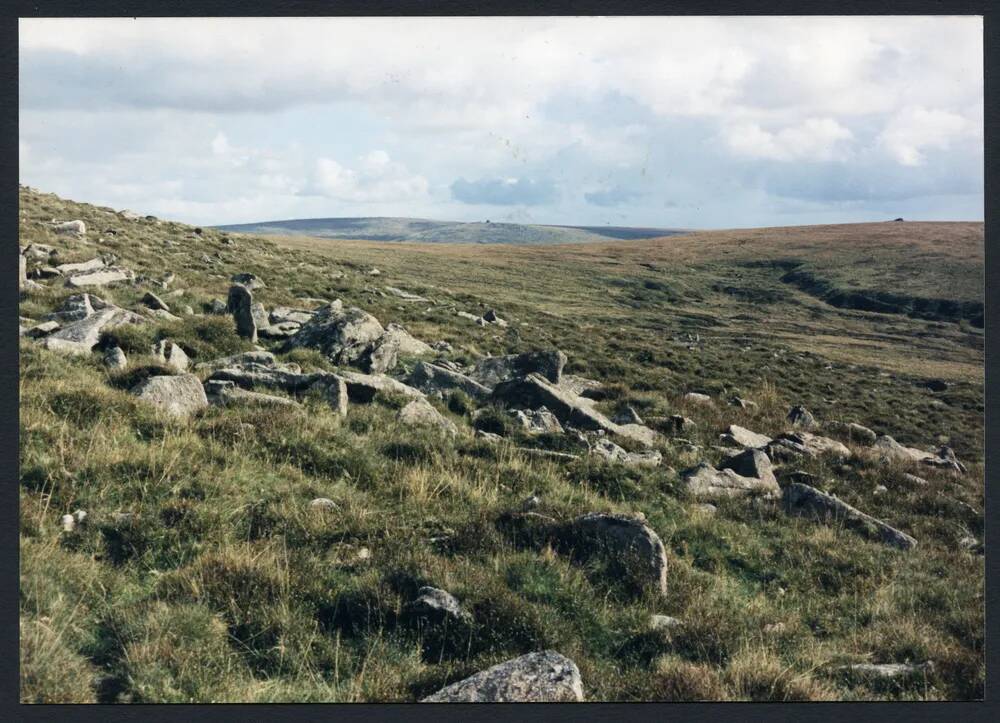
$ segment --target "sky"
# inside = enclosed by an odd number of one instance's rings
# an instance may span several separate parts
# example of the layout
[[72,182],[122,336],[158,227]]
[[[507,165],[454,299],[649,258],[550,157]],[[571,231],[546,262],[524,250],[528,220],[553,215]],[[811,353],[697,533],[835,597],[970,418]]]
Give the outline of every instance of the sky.
[[889,220],[983,220],[983,74],[981,17],[412,18],[22,19],[19,26],[19,154],[21,183],[64,197],[204,225],[315,217],[402,216],[447,220],[682,228],[729,228]]

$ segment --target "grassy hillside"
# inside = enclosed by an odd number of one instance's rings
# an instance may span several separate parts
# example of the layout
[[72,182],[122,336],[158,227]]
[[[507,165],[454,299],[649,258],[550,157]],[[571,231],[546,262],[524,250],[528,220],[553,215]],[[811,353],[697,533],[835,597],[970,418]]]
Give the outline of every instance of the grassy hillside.
[[610,239],[639,239],[671,235],[681,232],[664,229],[590,226],[592,227],[524,224],[496,222],[449,222],[410,218],[384,217],[351,218],[301,219],[217,226],[219,230],[272,236],[303,235],[334,239],[362,239],[372,241],[403,241],[427,243],[468,243],[530,245],[604,242]]
[[[135,284],[95,290],[104,299],[137,312],[147,290],[196,313],[111,332],[130,358],[127,371],[108,371],[98,355],[64,357],[23,336],[20,342],[21,699],[28,702],[295,701],[413,701],[488,666],[532,650],[553,649],[577,662],[588,700],[690,700],[969,699],[983,694],[983,557],[962,540],[983,535],[983,335],[972,319],[921,318],[910,306],[884,314],[829,304],[813,286],[782,280],[793,269],[808,271],[838,288],[981,304],[983,225],[910,223],[701,233],[655,240],[564,246],[382,244],[298,237],[269,239],[140,218],[21,189],[20,244],[52,244],[62,264],[110,253],[139,275]],[[683,440],[658,439],[664,462],[656,468],[625,467],[586,456],[570,461],[531,454],[517,447],[572,448],[566,434],[493,445],[471,435],[477,403],[460,393],[432,403],[462,430],[453,440],[397,423],[397,398],[353,405],[340,418],[319,395],[305,395],[302,409],[208,408],[185,422],[162,417],[127,392],[138,379],[167,372],[147,353],[154,340],[172,339],[197,363],[251,348],[226,317],[207,313],[238,272],[253,272],[267,283],[253,295],[270,309],[306,298],[342,299],[429,342],[448,341],[453,362],[556,346],[569,356],[566,371],[602,382],[597,408],[611,415],[631,405],[647,421],[682,413],[698,424]],[[816,474],[823,489],[917,538],[917,549],[902,553],[842,527],[787,516],[776,502],[763,498],[722,500],[713,515],[684,492],[677,473],[701,461],[719,463],[718,433],[732,422],[770,436],[784,431],[792,404],[804,404],[822,422],[858,422],[916,448],[948,443],[969,469],[963,476],[919,465],[879,464],[842,436],[857,455],[842,463],[823,457],[778,469],[782,485],[794,469]],[[544,523],[513,515],[531,494],[541,499],[535,512],[560,522],[591,511],[641,514],[667,547],[667,593],[631,585],[600,559],[580,559],[545,536]],[[468,625],[442,628],[417,625],[404,612],[422,584],[449,590],[472,615]],[[839,668],[849,663],[927,662],[933,671],[896,682],[850,677]],[[20,316],[38,322],[72,292],[58,277],[22,294]],[[300,350],[278,355],[309,370],[334,368],[319,352]],[[51,220],[86,222],[86,240],[54,235]],[[478,326],[456,312],[482,313],[490,307],[510,324]],[[672,615],[683,623],[669,632],[649,628],[650,614]],[[66,533],[59,518],[80,508],[88,522]],[[428,303],[402,302],[386,285],[420,294]],[[757,402],[755,411],[726,406],[734,394]],[[712,395],[710,407],[684,401],[690,390]],[[152,284],[167,272],[177,275],[167,290]],[[309,507],[319,496],[335,501],[333,510]]]

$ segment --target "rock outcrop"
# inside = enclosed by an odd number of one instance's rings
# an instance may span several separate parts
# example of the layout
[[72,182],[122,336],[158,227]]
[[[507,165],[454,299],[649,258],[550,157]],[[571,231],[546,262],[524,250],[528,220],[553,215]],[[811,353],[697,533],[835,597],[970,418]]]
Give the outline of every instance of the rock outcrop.
[[646,524],[643,519],[622,515],[599,513],[588,513],[573,520],[568,524],[563,534],[564,538],[569,540],[577,552],[587,554],[594,552],[609,556],[622,565],[639,573],[644,582],[654,585],[660,592],[665,593],[667,589],[667,569],[668,563],[665,548],[656,532]]

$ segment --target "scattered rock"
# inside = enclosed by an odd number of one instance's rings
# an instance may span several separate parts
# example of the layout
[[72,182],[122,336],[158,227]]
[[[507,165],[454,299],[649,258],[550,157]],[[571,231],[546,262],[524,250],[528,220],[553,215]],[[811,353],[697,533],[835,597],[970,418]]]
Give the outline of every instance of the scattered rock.
[[503,382],[532,374],[537,374],[553,384],[559,384],[567,358],[563,352],[554,349],[545,351],[536,351],[513,355],[487,357],[477,362],[470,376],[484,386],[492,388]]
[[133,277],[133,273],[125,269],[113,267],[105,267],[104,269],[95,271],[76,274],[68,278],[66,282],[68,286],[79,288],[93,286],[104,286],[124,281],[130,281]]
[[321,383],[325,391],[325,397],[330,407],[338,416],[345,417],[348,412],[348,400],[349,398],[347,386],[344,380],[338,376],[331,379],[325,380]]
[[79,238],[86,236],[86,226],[84,222],[80,220],[74,220],[61,223],[57,223],[52,226],[53,231],[58,235],[74,236]]
[[536,509],[541,506],[541,499],[536,495],[532,495],[522,501],[520,507],[522,511],[528,511]]
[[562,422],[586,430],[600,430],[628,437],[646,446],[651,446],[655,435],[652,431],[640,425],[618,425],[592,408],[570,392],[553,384],[538,374],[531,374],[522,378],[516,378],[498,384],[492,394],[493,398],[510,406],[537,409],[544,406]]
[[302,325],[298,333],[289,339],[285,346],[286,350],[297,348],[313,348],[319,350],[337,364],[348,364],[358,361],[374,342],[384,335],[385,330],[376,318],[356,307],[344,308],[338,300],[318,310],[308,322]]
[[166,340],[162,340],[153,345],[151,353],[158,361],[179,371],[186,371],[189,365],[189,359],[183,349],[176,344]]
[[841,666],[838,670],[849,675],[863,678],[889,680],[914,677],[924,677],[934,672],[934,664],[930,661],[918,664],[904,663],[876,664],[865,663]]
[[789,423],[795,428],[808,430],[814,427],[816,423],[814,416],[804,406],[798,405],[791,408],[786,418]]
[[247,290],[252,291],[257,289],[266,288],[265,283],[254,274],[245,272],[233,275],[230,279],[232,283],[244,286]]
[[227,313],[228,309],[227,304],[220,299],[213,299],[209,304],[209,313],[217,315],[221,315]]
[[65,326],[40,341],[45,348],[55,351],[74,354],[89,354],[98,343],[102,332],[126,323],[144,323],[143,318],[131,312],[115,307],[109,306]]
[[276,307],[268,314],[269,324],[279,324],[285,322],[294,322],[300,324],[305,324],[315,315],[314,311],[284,307]]
[[918,476],[908,473],[904,473],[901,475],[903,480],[911,484],[919,486],[924,486],[928,485],[928,481]]
[[23,254],[19,254],[19,289],[23,290],[27,281],[27,265],[25,256]]
[[105,268],[107,266],[102,258],[94,258],[85,262],[61,264],[55,267],[59,274],[69,276],[78,273],[93,271]]
[[693,504],[691,510],[696,514],[707,516],[714,516],[717,512],[717,508],[715,505],[708,503]]
[[131,392],[141,400],[156,406],[171,416],[185,418],[209,405],[203,386],[198,377],[192,374],[183,374],[176,376],[157,376],[148,378],[132,388]]
[[682,400],[687,403],[696,404],[711,404],[712,400],[710,396],[702,393],[690,392],[683,395]]
[[633,407],[629,406],[624,410],[612,418],[612,421],[618,424],[644,424],[643,420],[638,414]]
[[428,302],[428,299],[413,293],[391,286],[384,286],[385,290],[391,294],[405,301],[414,302]]
[[823,520],[832,519],[869,538],[876,539],[904,550],[912,549],[917,544],[914,538],[862,512],[833,496],[802,483],[791,483],[783,490],[783,500],[786,511],[793,515]]
[[688,492],[697,500],[709,500],[727,497],[741,496],[760,491],[770,494],[775,494],[781,491],[773,475],[768,479],[742,476],[730,468],[717,469],[705,462],[703,462],[681,473],[681,480]]
[[670,616],[658,614],[652,614],[649,621],[649,626],[651,630],[668,632],[682,626],[683,622],[676,618]]
[[630,566],[635,565],[638,571],[663,593],[667,591],[667,558],[665,549],[657,533],[648,526],[643,518],[601,513],[588,513],[570,522],[565,533],[576,543],[583,542],[613,556],[618,561]]
[[221,406],[256,406],[300,408],[300,404],[293,399],[244,390],[231,381],[215,380],[208,380],[204,385],[207,398],[211,404]]
[[407,606],[407,612],[414,616],[437,623],[449,619],[456,621],[471,621],[472,615],[463,609],[457,599],[447,591],[425,585],[417,590],[418,597]]
[[310,508],[318,510],[333,510],[337,509],[336,503],[332,500],[328,498],[315,498],[309,504]]
[[764,450],[773,461],[789,461],[797,459],[799,456],[814,457],[827,455],[844,459],[849,458],[852,454],[847,447],[838,441],[803,431],[780,434]]
[[674,435],[687,434],[694,430],[697,426],[693,420],[681,415],[671,415],[666,421],[666,426],[669,434]]
[[119,346],[115,346],[108,349],[105,353],[103,359],[103,363],[107,368],[121,370],[127,368],[127,359],[123,350]]
[[720,469],[731,469],[741,476],[746,477],[756,478],[776,489],[777,483],[771,462],[766,453],[758,449],[747,449],[720,462]]
[[61,325],[55,321],[46,321],[33,326],[26,331],[25,335],[34,338],[42,338],[60,329]]
[[459,432],[453,422],[445,417],[425,399],[417,399],[410,402],[400,410],[396,417],[398,421],[407,426],[422,426],[435,428],[452,437]]
[[485,398],[491,393],[490,389],[468,376],[459,372],[447,369],[442,366],[418,360],[408,379],[409,384],[426,392],[432,392],[450,389],[459,389],[475,398]]
[[933,379],[925,382],[925,387],[931,391],[936,392],[943,392],[948,390],[949,386],[944,380],[938,379]]
[[862,425],[852,422],[847,424],[847,429],[851,440],[865,445],[870,446],[874,444],[877,438],[877,434],[872,430]]
[[251,303],[250,312],[258,329],[269,326],[270,325],[269,316],[263,304],[257,302]]
[[[412,399],[424,399],[424,393],[385,375],[372,375],[359,373],[346,370],[342,370],[335,375],[342,378],[346,385],[350,401],[356,403],[369,403],[377,394],[396,394]],[[328,375],[318,375],[325,379]]]
[[760,434],[754,432],[737,425],[730,425],[720,437],[720,441],[724,444],[747,448],[762,448],[768,445],[772,441],[770,437]]
[[253,301],[252,294],[248,287],[240,284],[234,284],[230,289],[228,294],[227,311],[233,315],[237,333],[240,337],[248,339],[252,343],[257,342],[257,327],[252,313]]
[[475,702],[492,703],[515,702],[579,702],[584,700],[581,678],[577,666],[569,659],[551,650],[530,653],[491,667],[470,677],[450,685],[425,698],[420,702]]
[[598,456],[609,462],[621,464],[628,466],[658,467],[662,460],[662,455],[656,450],[639,453],[631,453],[606,438],[602,437],[596,441],[591,450],[591,454]]
[[564,430],[558,419],[544,407],[534,410],[511,410],[511,416],[516,424],[529,434],[551,433],[562,434]]
[[735,407],[745,410],[755,410],[758,406],[756,402],[744,399],[738,396],[734,396],[729,399],[729,405]]

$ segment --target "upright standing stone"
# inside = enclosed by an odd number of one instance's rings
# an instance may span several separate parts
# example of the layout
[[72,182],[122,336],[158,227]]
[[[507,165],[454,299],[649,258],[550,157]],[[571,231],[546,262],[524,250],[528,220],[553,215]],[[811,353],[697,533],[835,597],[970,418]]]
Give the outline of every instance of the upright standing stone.
[[238,335],[249,340],[254,344],[257,340],[257,328],[252,311],[253,303],[253,298],[249,288],[235,283],[229,290],[227,309],[233,315]]
[[19,290],[21,290],[25,287],[25,283],[27,279],[26,274],[26,258],[23,254],[19,254]]

